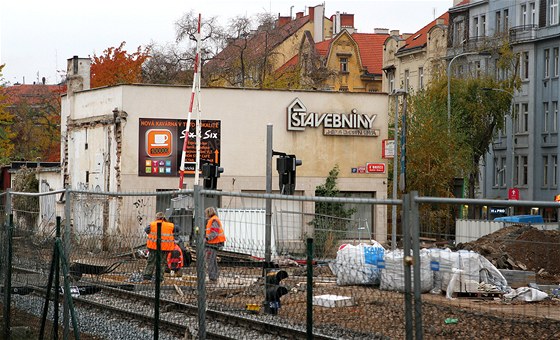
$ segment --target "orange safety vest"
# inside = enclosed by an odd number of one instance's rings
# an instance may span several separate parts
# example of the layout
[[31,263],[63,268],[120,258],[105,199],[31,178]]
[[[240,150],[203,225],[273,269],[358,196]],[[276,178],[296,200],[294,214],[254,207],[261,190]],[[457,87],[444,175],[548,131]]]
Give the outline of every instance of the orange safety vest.
[[167,264],[169,269],[172,270],[177,270],[182,268],[183,266],[183,253],[179,245],[175,244],[175,246],[173,250],[168,253],[167,260]]
[[[217,232],[218,234],[216,238],[207,241],[208,244],[214,244],[223,243],[227,240],[226,239],[222,226],[221,222],[216,215],[213,215],[208,221],[206,227],[206,233],[207,237],[209,235],[213,232]],[[214,220],[218,222],[219,228],[218,230],[212,227],[213,223]]]
[[155,250],[157,249],[157,224],[161,221],[161,251],[169,251],[173,250],[175,246],[173,233],[174,229],[174,225],[173,223],[161,220],[157,220],[150,223],[150,232],[148,235],[147,244],[147,248]]

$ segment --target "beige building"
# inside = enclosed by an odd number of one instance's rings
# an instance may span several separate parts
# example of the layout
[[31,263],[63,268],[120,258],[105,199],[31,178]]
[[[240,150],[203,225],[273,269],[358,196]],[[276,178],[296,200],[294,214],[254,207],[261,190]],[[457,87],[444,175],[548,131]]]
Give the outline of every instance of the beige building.
[[[353,196],[386,199],[387,181],[386,160],[382,159],[382,140],[387,138],[387,96],[381,93],[346,93],[307,91],[282,91],[230,88],[203,88],[201,92],[202,114],[202,131],[201,158],[219,165],[225,169],[218,181],[218,190],[241,192],[264,193],[266,188],[266,166],[267,124],[273,125],[273,150],[296,155],[304,164],[297,168],[296,195],[314,196],[316,187],[324,183],[331,169],[337,164],[340,169],[338,189]],[[113,192],[148,191],[177,189],[179,182],[178,171],[191,91],[191,86],[125,85],[89,89],[89,59],[69,58],[68,75],[69,80],[68,93],[62,98],[63,182],[74,189],[90,189]],[[370,215],[369,225],[375,238],[381,241],[386,240],[386,208],[375,208]],[[272,180],[274,192],[278,192],[278,176],[274,167]],[[119,220],[118,230],[127,231],[126,219]],[[193,177],[186,179],[187,189],[193,189]],[[312,206],[303,204],[299,209],[309,212]],[[119,210],[118,202],[111,209]],[[187,160],[192,156],[192,152],[187,152]]]
[[413,34],[404,34],[400,35],[398,31],[391,31],[391,36],[387,38],[384,45],[383,58],[383,68],[384,72],[383,83],[383,91],[390,93],[399,89],[403,89],[410,93],[413,93],[423,88],[430,80],[435,75],[441,72],[445,73],[447,40],[447,26],[449,15],[447,12],[438,18]]

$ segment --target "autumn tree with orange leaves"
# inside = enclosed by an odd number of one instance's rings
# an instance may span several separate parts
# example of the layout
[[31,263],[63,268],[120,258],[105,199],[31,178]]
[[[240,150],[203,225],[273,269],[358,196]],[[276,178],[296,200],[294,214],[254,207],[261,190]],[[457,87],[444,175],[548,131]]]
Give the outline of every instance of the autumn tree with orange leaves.
[[127,83],[142,83],[142,65],[149,56],[147,48],[143,49],[139,46],[136,52],[132,53],[128,53],[124,48],[126,42],[122,42],[118,48],[110,47],[103,51],[102,55],[98,56],[94,54],[92,58],[91,71],[91,88]]

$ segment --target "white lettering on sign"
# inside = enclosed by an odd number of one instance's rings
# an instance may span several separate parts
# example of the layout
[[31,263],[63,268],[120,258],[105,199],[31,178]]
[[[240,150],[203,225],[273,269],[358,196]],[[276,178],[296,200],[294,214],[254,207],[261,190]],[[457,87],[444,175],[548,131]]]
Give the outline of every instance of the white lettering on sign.
[[[322,126],[327,130],[327,135],[352,135],[375,136],[379,135],[378,130],[373,130],[373,125],[377,117],[376,114],[370,115],[358,113],[357,109],[352,109],[350,113],[325,113],[307,112],[306,108],[300,100],[296,98],[288,107],[287,130],[292,131],[303,131],[306,127],[315,128]],[[328,129],[349,129],[372,130],[372,133],[363,132],[356,134],[352,134],[347,131],[340,134]]]
[[366,164],[367,172],[370,173],[384,173],[385,171],[385,164],[383,163],[368,163]]

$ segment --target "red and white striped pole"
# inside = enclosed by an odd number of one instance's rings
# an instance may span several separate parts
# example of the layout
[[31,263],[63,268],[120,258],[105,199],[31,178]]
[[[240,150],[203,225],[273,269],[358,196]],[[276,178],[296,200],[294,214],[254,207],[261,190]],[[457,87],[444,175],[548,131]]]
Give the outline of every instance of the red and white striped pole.
[[[197,92],[198,71],[200,54],[200,35],[201,19],[201,15],[199,12],[198,22],[198,26],[196,38],[196,52],[194,66],[194,71],[192,84],[192,88],[189,107],[186,130],[181,157],[180,170],[179,190],[183,189],[184,182],[185,166],[186,153],[187,149],[189,135],[191,120],[192,113],[194,104],[195,96]],[[198,167],[194,170],[197,171]],[[196,135],[196,128],[195,133]]]

